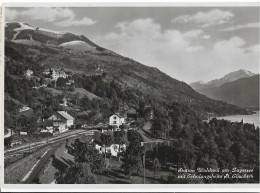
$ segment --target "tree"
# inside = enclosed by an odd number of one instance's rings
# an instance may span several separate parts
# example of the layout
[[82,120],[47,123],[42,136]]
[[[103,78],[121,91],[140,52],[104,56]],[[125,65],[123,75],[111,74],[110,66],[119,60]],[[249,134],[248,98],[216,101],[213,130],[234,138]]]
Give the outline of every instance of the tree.
[[224,148],[220,148],[219,151],[218,158],[217,156],[217,161],[220,167],[223,168],[228,168],[233,167],[235,162],[235,158],[233,154],[229,150]]
[[158,172],[160,167],[160,163],[158,159],[158,158],[155,157],[153,163],[154,176],[154,178],[157,172]]
[[59,184],[95,184],[96,182],[95,176],[91,173],[90,165],[86,163],[77,163],[69,167],[64,171],[61,171],[56,174],[56,182]]
[[125,172],[126,175],[129,175],[129,179],[134,171],[135,171],[138,173],[142,172],[141,171],[142,165],[142,160],[143,150],[140,143],[136,141],[130,143],[126,150],[126,152],[123,159],[123,163],[121,167]]
[[125,139],[126,135],[126,132],[124,131],[117,131],[115,132],[114,133],[114,142],[117,144],[119,144],[119,148],[120,150],[120,145],[122,145],[126,143],[126,137]]
[[163,128],[162,120],[157,118],[157,119],[154,120],[151,128],[152,134],[153,136],[159,138],[157,137],[161,137],[162,132]]
[[88,163],[90,166],[92,174],[93,173],[102,173],[105,169],[105,163],[103,158],[101,154],[95,149],[93,145],[87,143],[80,142],[79,138],[78,140],[77,138],[72,146],[74,147],[73,155],[75,156],[75,162],[78,163]]
[[112,145],[113,141],[112,137],[110,136],[112,135],[106,134],[101,134],[100,138],[101,142],[101,144],[105,146],[105,160],[106,158],[106,147]]
[[230,151],[232,152],[236,159],[238,165],[241,156],[242,154],[242,145],[239,143],[235,143],[230,147]]
[[115,132],[114,133],[114,142],[117,144],[119,144],[119,151],[120,153],[121,145],[122,145],[126,143],[126,137],[125,139],[126,135],[126,132],[124,131],[117,131]]
[[9,113],[5,111],[4,114],[4,123],[5,127],[9,127],[13,125],[13,120],[9,114]]
[[141,143],[143,140],[142,136],[141,135],[141,134],[136,131],[131,130],[127,132],[127,138],[130,143],[135,143],[133,142],[137,143]]
[[56,82],[56,86],[61,88],[66,86],[66,79],[61,77],[59,77]]

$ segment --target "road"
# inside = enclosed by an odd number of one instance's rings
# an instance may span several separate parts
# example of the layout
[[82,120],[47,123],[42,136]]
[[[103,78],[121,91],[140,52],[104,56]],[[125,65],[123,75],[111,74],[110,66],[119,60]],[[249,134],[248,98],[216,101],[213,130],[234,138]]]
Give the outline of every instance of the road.
[[[10,137],[11,135],[11,129],[8,129],[8,132],[5,136],[4,134],[4,138]],[[14,134],[14,133],[13,132],[13,134]]]
[[[33,150],[33,149],[41,147],[47,145],[47,139],[43,139],[42,141],[31,143],[30,145],[28,144],[14,148],[7,150],[4,153],[4,157],[5,159],[13,156],[24,152],[29,150]],[[85,135],[83,134],[89,135],[93,135],[93,133],[92,131],[80,130],[76,130],[74,131],[70,131],[62,134],[58,136],[54,136],[54,137],[48,139],[48,144],[52,144],[57,142],[63,140],[70,138],[75,137],[79,135]]]

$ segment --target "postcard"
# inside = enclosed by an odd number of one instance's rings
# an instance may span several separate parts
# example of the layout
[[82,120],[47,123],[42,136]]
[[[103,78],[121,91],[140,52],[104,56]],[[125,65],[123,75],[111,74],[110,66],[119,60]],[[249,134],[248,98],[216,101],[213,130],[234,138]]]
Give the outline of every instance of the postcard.
[[254,5],[204,5],[140,4],[39,4],[7,4],[3,6],[2,32],[3,36],[2,69],[4,114],[4,121],[2,125],[4,143],[3,184],[11,186],[21,184],[36,187],[44,184],[52,187],[71,184],[92,185],[126,186],[135,188],[129,184],[135,184],[139,187],[151,187],[155,185],[167,187],[197,185],[259,185],[259,7]]

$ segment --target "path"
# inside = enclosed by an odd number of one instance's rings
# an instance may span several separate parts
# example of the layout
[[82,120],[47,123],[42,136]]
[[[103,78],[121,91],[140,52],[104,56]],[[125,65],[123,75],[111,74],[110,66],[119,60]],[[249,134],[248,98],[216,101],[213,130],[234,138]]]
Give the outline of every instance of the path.
[[5,136],[4,134],[4,138],[7,138],[14,134],[15,133],[11,134],[11,129],[7,129],[8,131],[8,132]]

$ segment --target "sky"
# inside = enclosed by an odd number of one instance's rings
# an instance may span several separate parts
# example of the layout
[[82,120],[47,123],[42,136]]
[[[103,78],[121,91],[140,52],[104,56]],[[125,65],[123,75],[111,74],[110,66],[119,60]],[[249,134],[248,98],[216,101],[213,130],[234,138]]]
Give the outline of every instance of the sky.
[[202,81],[207,82],[213,79],[219,78],[233,71],[241,69],[249,70],[254,73],[259,73],[259,7],[26,7],[10,7],[5,9],[5,20],[25,22],[31,25],[58,31],[75,33],[80,35],[84,35],[97,44],[124,56],[131,58],[144,64],[150,66],[155,67],[174,78],[187,83],[198,81]]

